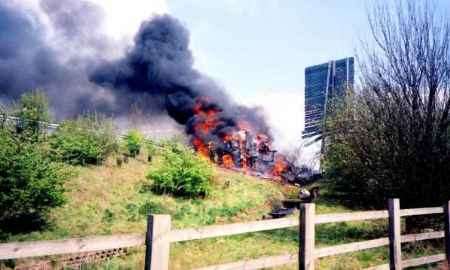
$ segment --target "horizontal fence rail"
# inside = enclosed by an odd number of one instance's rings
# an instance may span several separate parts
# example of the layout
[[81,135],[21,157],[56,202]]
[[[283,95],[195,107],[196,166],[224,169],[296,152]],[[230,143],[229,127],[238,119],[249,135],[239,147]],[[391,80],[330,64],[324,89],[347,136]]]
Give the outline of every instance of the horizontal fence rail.
[[319,224],[339,222],[357,221],[370,220],[380,219],[384,219],[388,217],[388,211],[360,211],[362,212],[342,213],[332,214],[328,214],[316,215],[315,220],[315,224]]
[[[380,247],[389,245],[389,237],[371,240],[363,241],[352,243],[338,245],[327,247],[317,249],[315,253],[315,257],[319,258],[336,255],[353,252],[360,251],[368,249]],[[439,231],[437,232],[421,233],[417,234],[401,235],[401,243],[413,242],[426,240],[444,238],[444,231]]]
[[168,238],[169,242],[177,242],[210,238],[217,237],[230,236],[240,234],[263,231],[293,227],[298,226],[299,222],[297,218],[279,218],[281,219],[276,219],[257,221],[245,223],[238,223],[223,225],[215,225],[194,229],[186,229],[174,230],[169,233]]
[[[314,204],[302,204],[300,218],[284,218],[232,224],[207,226],[199,228],[179,229],[172,230],[170,216],[164,215],[150,215],[148,223],[147,234],[128,234],[112,236],[101,236],[60,240],[21,242],[0,244],[0,260],[79,253],[147,245],[146,260],[146,270],[168,270],[170,243],[236,235],[247,233],[272,230],[300,226],[300,245],[298,254],[286,254],[204,267],[196,270],[260,269],[280,266],[286,264],[299,263],[299,269],[313,270],[316,259],[385,246],[392,246],[394,241],[397,245],[395,261],[390,253],[391,263],[370,268],[371,270],[390,269],[400,269],[443,261],[450,256],[450,228],[449,206],[411,209],[399,209],[399,203],[391,200],[390,205],[397,206],[388,210],[314,215]],[[324,247],[314,247],[314,226],[318,224],[341,222],[387,219],[392,220],[396,214],[398,223],[400,217],[437,214],[445,214],[446,230],[415,234],[401,235],[390,230],[388,237]],[[446,253],[405,260],[401,260],[401,252],[400,245],[404,243],[442,238],[446,238]]]
[[297,254],[285,254],[287,255],[272,256],[264,257],[257,259],[251,260],[247,260],[236,262],[218,265],[201,268],[195,270],[229,270],[236,269],[255,270],[260,269],[271,268],[288,264],[295,263],[299,260]]
[[[411,267],[415,267],[428,264],[438,263],[447,259],[445,254],[435,254],[437,255],[425,256],[421,257],[412,259],[404,260],[402,262],[402,267],[404,268]],[[388,264],[384,264],[382,265],[375,266],[373,267],[367,268],[364,270],[390,270],[390,265]]]
[[408,209],[404,209],[400,210],[400,215],[401,217],[410,216],[425,215],[436,214],[440,214],[444,213],[444,208],[442,207],[433,207],[429,208],[422,208]]
[[314,253],[314,258],[319,258],[336,255],[364,250],[379,247],[385,246],[389,244],[389,238],[381,238],[379,239],[369,240],[346,244],[337,245],[333,246],[316,249]]
[[20,242],[0,244],[0,260],[13,259],[54,255],[71,254],[106,250],[118,248],[123,248],[141,246],[145,244],[145,235],[141,234],[129,234],[127,235],[101,236],[82,238],[77,238],[62,240],[34,241],[28,242]]

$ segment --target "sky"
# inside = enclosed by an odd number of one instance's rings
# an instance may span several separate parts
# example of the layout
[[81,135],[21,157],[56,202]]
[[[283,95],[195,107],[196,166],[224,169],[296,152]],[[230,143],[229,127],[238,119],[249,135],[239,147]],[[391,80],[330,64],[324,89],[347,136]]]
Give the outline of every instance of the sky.
[[221,1],[181,0],[168,0],[169,12],[186,24],[191,32],[192,48],[196,58],[198,68],[206,71],[224,83],[234,95],[242,98],[253,97],[263,89],[282,89],[294,91],[303,86],[304,67],[337,58],[353,55],[357,39],[358,28],[365,23],[366,17],[362,0],[331,1],[308,1],[250,0],[246,1],[228,0]]

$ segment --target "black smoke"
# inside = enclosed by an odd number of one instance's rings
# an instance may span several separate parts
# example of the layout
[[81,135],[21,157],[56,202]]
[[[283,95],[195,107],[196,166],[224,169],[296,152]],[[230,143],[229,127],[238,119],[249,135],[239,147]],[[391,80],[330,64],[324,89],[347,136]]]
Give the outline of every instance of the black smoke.
[[[246,121],[251,123],[256,132],[268,133],[268,128],[261,113],[254,109],[236,105],[228,96],[223,89],[208,77],[193,68],[194,61],[189,46],[189,32],[178,20],[168,15],[156,17],[143,23],[134,40],[134,46],[129,50],[124,58],[116,61],[102,63],[91,76],[92,81],[104,87],[118,89],[135,93],[143,93],[164,97],[165,109],[169,115],[179,123],[186,126],[187,133],[200,137],[211,136],[207,141],[211,140],[220,141],[221,136],[227,134],[234,129],[238,129],[239,121]],[[217,113],[217,123],[212,131],[201,135],[195,128],[198,123],[204,121],[203,116],[196,113],[196,105],[205,112],[212,111]]]
[[0,89],[2,96],[13,97],[17,97],[25,91],[37,85],[43,85],[47,84],[48,80],[53,77],[61,77],[58,73],[59,67],[56,63],[54,53],[45,43],[43,39],[44,33],[41,27],[32,24],[26,14],[14,9],[5,2],[0,3]]
[[41,0],[39,4],[44,16],[48,17],[49,25],[45,24],[37,13],[16,4],[12,1],[0,1],[0,102],[8,102],[16,100],[25,92],[35,89],[45,91],[48,95],[57,120],[90,111],[98,111],[107,114],[120,113],[122,106],[117,106],[116,94],[109,90],[98,86],[90,82],[88,75],[97,64],[102,53],[111,49],[111,45],[107,38],[96,30],[101,23],[103,14],[100,9],[86,1],[58,0]]
[[47,25],[35,14],[7,1],[0,1],[0,101],[18,99],[24,92],[34,89],[40,89],[47,92],[54,111],[58,118],[70,117],[84,112],[95,111],[123,119],[130,112],[130,108],[137,104],[145,113],[155,115],[168,115],[177,122],[185,126],[188,134],[196,135],[195,125],[204,119],[195,113],[195,107],[200,105],[204,110],[214,110],[217,114],[217,124],[213,131],[205,135],[216,141],[225,133],[237,128],[239,121],[249,121],[257,132],[268,133],[268,128],[261,113],[256,109],[237,105],[215,81],[194,68],[194,59],[189,47],[189,32],[178,20],[168,15],[153,17],[150,21],[143,22],[134,39],[134,44],[128,48],[121,59],[110,60],[108,53],[119,47],[100,31],[104,13],[100,8],[85,0],[40,0],[40,9],[48,20]]

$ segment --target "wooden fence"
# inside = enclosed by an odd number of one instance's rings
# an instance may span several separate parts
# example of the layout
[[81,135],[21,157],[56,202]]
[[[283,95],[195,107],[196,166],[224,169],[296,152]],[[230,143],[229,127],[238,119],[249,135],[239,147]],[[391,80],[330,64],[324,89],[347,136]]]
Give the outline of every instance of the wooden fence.
[[[315,261],[320,258],[385,246],[389,246],[389,264],[368,268],[372,270],[391,269],[395,270],[443,261],[447,259],[447,266],[450,256],[450,201],[443,207],[408,209],[400,209],[399,199],[390,199],[388,210],[315,215],[315,204],[302,204],[300,211],[300,218],[287,218],[257,221],[253,222],[208,226],[200,228],[171,230],[171,217],[167,215],[150,215],[148,220],[147,233],[113,236],[107,236],[50,241],[23,242],[0,244],[0,260],[63,254],[88,252],[146,245],[145,264],[145,270],[169,270],[170,243],[217,237],[221,237],[253,232],[264,231],[299,226],[300,241],[298,254],[286,254],[205,267],[197,270],[221,270],[242,269],[249,270],[275,267],[287,264],[298,263],[299,269],[304,270],[313,270],[315,266]],[[389,224],[389,236],[384,238],[320,248],[315,248],[315,224],[382,219],[388,218]],[[441,231],[404,235],[400,234],[401,217],[436,214],[445,213],[445,230]],[[439,238],[445,238],[446,253],[406,260],[402,260],[401,247],[402,243],[412,242]]]

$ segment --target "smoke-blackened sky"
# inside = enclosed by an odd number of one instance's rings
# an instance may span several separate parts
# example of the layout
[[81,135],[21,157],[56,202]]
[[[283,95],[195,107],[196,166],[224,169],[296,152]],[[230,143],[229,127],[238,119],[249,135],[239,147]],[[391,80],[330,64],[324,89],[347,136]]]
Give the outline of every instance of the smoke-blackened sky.
[[[57,67],[54,57],[54,53],[45,43],[43,39],[44,37],[43,29],[38,25],[34,25],[25,13],[14,9],[5,2],[0,2],[0,88],[3,94],[9,97],[16,97],[28,88],[32,87],[39,84],[45,84],[50,77],[53,76],[56,71],[53,67]],[[51,73],[51,76],[46,75]]]
[[85,1],[53,0],[41,0],[38,5],[41,14],[25,8],[14,1],[0,1],[0,99],[5,100],[17,99],[22,93],[35,89],[40,89],[48,93],[55,113],[58,117],[70,116],[82,112],[93,110],[112,112],[115,108],[115,96],[110,90],[101,88],[89,82],[87,75],[98,60],[96,58],[103,51],[106,58],[111,46],[106,37],[96,30],[101,23],[102,13],[99,8]]
[[[146,10],[138,12],[130,7],[135,14],[128,19],[123,16],[116,17],[113,22],[107,15],[116,12],[119,5],[105,5],[100,1],[97,6],[96,0],[9,0],[0,2],[0,102],[11,102],[25,92],[34,89],[39,89],[47,93],[57,120],[82,113],[95,111],[122,118],[140,105],[147,113],[160,114],[163,110],[162,97],[129,89],[104,87],[90,81],[90,75],[101,63],[114,58],[121,57],[132,43],[132,35],[129,28],[126,32],[115,23],[121,23],[136,32],[143,20],[155,15],[152,13],[164,11],[164,5],[155,6],[156,2],[152,3],[153,8],[146,4],[135,3],[134,7],[139,7]],[[123,15],[128,13],[123,11]]]

